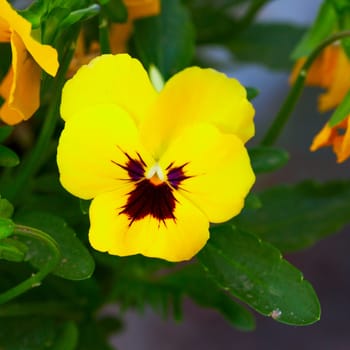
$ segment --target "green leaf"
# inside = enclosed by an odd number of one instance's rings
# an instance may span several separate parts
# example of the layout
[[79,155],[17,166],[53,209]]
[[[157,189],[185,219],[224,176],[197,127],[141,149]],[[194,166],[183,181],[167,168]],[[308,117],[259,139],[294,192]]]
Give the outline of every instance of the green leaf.
[[86,200],[80,199],[80,207],[82,214],[86,215],[89,213],[90,203],[91,205],[91,200]]
[[108,1],[104,1],[103,7],[103,11],[109,19],[113,22],[122,23],[122,22],[126,22],[128,18],[128,13],[127,8],[122,0],[110,0]]
[[41,317],[11,317],[0,319],[0,342],[2,349],[11,350],[49,350],[54,342],[56,329],[55,328],[55,323],[52,319]]
[[308,56],[320,43],[333,33],[336,26],[337,18],[336,13],[333,7],[329,1],[324,1],[321,6],[318,13],[317,17],[312,26],[306,33],[302,38],[291,54],[291,58],[294,60],[299,58]]
[[276,246],[283,251],[296,251],[310,246],[329,235],[333,234],[340,230],[345,225],[350,222],[350,182],[333,182],[320,184],[308,181],[295,185],[285,185],[279,186],[260,192],[259,197],[262,203],[262,207],[257,210],[244,210],[239,216],[234,219],[234,223],[242,230],[251,232],[257,235]]
[[161,14],[155,17],[151,17],[135,21],[134,42],[137,55],[140,57],[147,69],[153,64],[158,68],[165,80],[180,70],[188,66],[192,59],[194,51],[194,32],[191,20],[187,9],[182,5],[181,0],[162,0],[161,7]]
[[284,166],[288,162],[289,158],[289,154],[285,150],[273,147],[255,147],[257,148],[252,148],[248,150],[254,172],[257,173],[265,173],[274,171]]
[[246,331],[254,330],[255,326],[255,320],[252,314],[244,307],[233,300],[225,291],[221,289],[207,276],[205,272],[199,264],[195,263],[186,266],[180,270],[165,277],[161,281],[169,284],[188,296],[195,301],[198,305],[215,309],[223,315],[232,325],[238,329]]
[[0,166],[7,167],[13,167],[19,164],[20,162],[19,158],[15,152],[14,152],[10,149],[2,145],[0,145]]
[[13,127],[11,126],[6,126],[8,125],[0,127],[0,142],[2,142],[8,138],[12,132],[13,131]]
[[0,218],[11,218],[13,214],[14,208],[12,204],[6,199],[4,198],[0,198]]
[[9,236],[13,233],[15,226],[12,220],[11,220],[7,218],[0,217],[0,240]]
[[[350,23],[350,4],[348,0],[328,0],[328,1],[333,8],[336,14],[337,20],[337,30],[340,31],[344,31],[349,29]],[[342,47],[350,60],[350,37],[346,37],[341,40]]]
[[20,262],[24,261],[26,254],[28,250],[28,247],[19,241],[15,239],[9,238],[5,239],[1,239],[0,244],[0,259],[4,259],[8,261],[15,262]]
[[94,320],[89,320],[82,323],[80,327],[80,332],[79,343],[77,349],[88,350],[114,350],[108,343],[108,339],[98,325]]
[[328,123],[330,127],[334,127],[335,126],[344,120],[350,113],[350,89],[342,101],[333,113]]
[[260,198],[255,193],[251,192],[246,196],[245,201],[245,208],[253,209],[257,209],[261,207],[262,205]]
[[227,224],[211,229],[211,238],[207,245],[198,255],[198,259],[210,275],[221,287],[225,288],[238,298],[249,305],[262,314],[271,317],[280,322],[292,325],[307,325],[318,321],[320,317],[320,307],[318,299],[310,283],[305,280],[299,271],[285,260],[283,260],[279,251],[269,244],[258,239],[253,235],[240,231],[232,225]]
[[290,53],[300,39],[304,32],[303,28],[281,23],[261,23],[252,25],[233,40],[229,40],[225,43],[235,56],[240,60],[244,62],[253,62],[262,64],[272,69],[290,69],[292,63],[289,59]]
[[256,97],[259,95],[259,90],[253,87],[245,87],[245,88],[247,92],[247,98],[250,102],[251,101]]
[[[75,232],[69,227],[63,219],[48,213],[42,212],[27,212],[15,217],[15,222],[36,228],[45,232],[55,239],[60,249],[61,255],[61,260],[53,274],[71,280],[82,280],[90,277],[94,270],[94,261],[86,248],[76,236]],[[38,268],[44,264],[47,258],[47,251],[44,245],[37,241],[28,239],[27,244],[31,248],[29,258],[32,265]]]
[[63,323],[47,317],[29,316],[25,316],[23,317],[12,317],[0,318],[0,339],[1,349],[12,350],[73,350],[77,349],[78,333],[78,329],[74,322],[70,321]]
[[59,333],[56,338],[55,342],[51,349],[54,350],[73,350],[77,349],[78,339],[79,332],[78,331],[77,325],[72,321],[68,321],[61,326],[61,329]]
[[84,21],[89,19],[93,17],[99,13],[100,11],[100,6],[96,4],[94,4],[88,7],[74,11],[72,11],[60,24],[60,28],[66,28],[78,22]]

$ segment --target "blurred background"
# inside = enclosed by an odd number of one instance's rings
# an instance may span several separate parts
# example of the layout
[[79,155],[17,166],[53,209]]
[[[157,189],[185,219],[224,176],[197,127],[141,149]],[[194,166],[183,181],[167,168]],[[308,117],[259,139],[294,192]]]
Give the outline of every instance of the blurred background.
[[[298,348],[312,350],[346,350],[350,349],[350,261],[349,257],[350,241],[350,227],[320,242],[308,250],[287,256],[288,260],[301,270],[314,287],[320,299],[322,310],[321,321],[312,326],[302,327],[286,326],[257,314],[257,326],[254,332],[246,333],[235,330],[217,312],[206,309],[201,309],[188,300],[185,302],[184,319],[180,322],[165,320],[147,308],[142,315],[135,312],[127,312],[124,332],[112,337],[111,342],[119,349],[132,350],[136,349],[149,350],[159,349],[166,350],[191,350],[197,348],[202,350],[223,349],[241,349],[245,350],[258,349],[279,349],[290,350]],[[260,176],[255,189],[278,183],[292,183],[305,179],[313,178],[319,181],[338,178],[350,178],[350,161],[338,165],[330,149],[323,149],[315,153],[308,152],[313,137],[321,128],[330,115],[317,113],[317,97],[321,90],[313,88],[306,88],[284,132],[276,144],[285,148],[290,152],[290,160],[287,166],[271,175]],[[219,69],[240,80],[244,85],[257,88],[261,93],[253,101],[256,111],[256,136],[250,145],[259,141],[288,93],[288,73],[272,71],[257,65],[240,65],[229,54],[218,49],[203,50],[199,54],[216,56],[220,64]],[[259,21],[279,21],[295,23],[301,26],[308,26],[316,15],[321,0],[274,0],[269,3],[258,16]],[[119,313],[118,308],[109,310],[113,313]]]

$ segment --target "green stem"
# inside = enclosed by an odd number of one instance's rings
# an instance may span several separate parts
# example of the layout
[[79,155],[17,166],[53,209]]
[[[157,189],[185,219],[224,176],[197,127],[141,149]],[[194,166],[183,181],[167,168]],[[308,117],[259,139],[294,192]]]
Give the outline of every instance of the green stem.
[[60,252],[56,242],[50,236],[43,232],[39,230],[29,227],[21,225],[16,225],[14,232],[14,235],[21,236],[27,238],[34,238],[40,240],[46,244],[51,253],[51,257],[47,259],[47,263],[38,272],[16,286],[10,289],[5,292],[0,294],[0,304],[4,303],[14,298],[32,288],[40,285],[42,280],[51,272],[52,272],[57,265],[60,260]]
[[287,122],[295,106],[297,101],[303,90],[306,77],[309,69],[314,61],[323,49],[327,46],[341,39],[346,37],[350,37],[350,31],[342,31],[331,36],[324,41],[318,46],[314,50],[307,58],[300,70],[294,84],[291,89],[275,118],[270,127],[263,138],[261,144],[265,146],[269,146],[273,145],[279,136]]
[[12,202],[15,202],[16,199],[30,179],[40,168],[45,157],[46,150],[49,148],[50,142],[58,120],[59,110],[59,104],[61,96],[61,91],[65,82],[67,71],[75,49],[71,44],[61,64],[53,88],[52,86],[53,96],[48,111],[45,117],[43,126],[41,130],[36,144],[35,145],[28,158],[23,161],[18,170],[13,182],[12,182],[3,190],[4,196]]
[[109,37],[108,19],[107,18],[104,14],[100,13],[99,18],[99,39],[101,51],[101,54],[110,54],[111,52]]

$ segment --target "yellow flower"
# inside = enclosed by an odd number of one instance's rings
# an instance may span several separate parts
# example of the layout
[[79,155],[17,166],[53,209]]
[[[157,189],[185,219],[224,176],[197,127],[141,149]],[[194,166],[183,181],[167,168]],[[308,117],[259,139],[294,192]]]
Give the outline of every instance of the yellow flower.
[[[306,84],[312,86],[317,86],[325,88],[326,92],[320,95],[318,103],[318,107],[321,112],[326,112],[338,106],[350,89],[350,61],[339,44],[326,47],[320,55],[314,62],[308,72],[306,79]],[[349,117],[347,119],[335,127],[330,127],[327,123],[324,127],[315,137],[311,146],[310,150],[314,151],[322,147],[333,146],[333,150],[337,157],[337,162],[344,162],[350,155],[350,133],[348,123]],[[301,67],[306,59],[300,59],[295,66],[291,76],[291,81],[294,81]]]
[[110,30],[110,41],[111,49],[112,53],[122,53],[127,51],[127,44],[128,40],[131,35],[133,28],[133,21],[140,18],[157,15],[160,11],[160,0],[124,0],[125,5],[128,11],[128,19],[126,23],[112,23]]
[[153,87],[141,63],[126,54],[113,55],[102,55],[81,68],[73,78],[67,82],[63,90],[61,114],[66,124],[60,138],[57,157],[61,184],[75,196],[85,199],[93,199],[90,208],[90,224],[89,238],[93,247],[100,251],[122,256],[138,254],[175,261],[187,260],[194,256],[205,244],[209,236],[209,222],[218,223],[226,221],[239,213],[244,205],[244,200],[255,179],[244,143],[254,135],[253,108],[246,98],[246,92],[239,82],[211,69],[188,68],[173,76],[159,94]]
[[40,44],[31,37],[31,24],[19,15],[11,7],[6,0],[0,0],[0,42],[5,43],[10,43],[12,51],[12,64],[7,74],[1,83],[0,88],[0,94],[5,100],[0,109],[0,118],[8,124],[16,124],[31,117],[40,105],[40,78],[41,72],[40,67],[53,77],[56,73],[58,68],[57,54],[56,50],[49,46]]
[[330,127],[327,123],[323,128],[315,137],[311,146],[311,151],[315,151],[322,147],[332,146],[333,150],[337,157],[337,162],[339,163],[343,162],[350,157],[350,118],[349,116],[340,123],[334,127]]

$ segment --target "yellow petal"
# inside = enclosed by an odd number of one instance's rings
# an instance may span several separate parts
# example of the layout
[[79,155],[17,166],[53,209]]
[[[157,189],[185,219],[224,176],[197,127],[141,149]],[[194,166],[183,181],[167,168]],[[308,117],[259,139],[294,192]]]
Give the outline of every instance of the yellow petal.
[[[313,86],[317,86],[327,88],[329,87],[333,80],[334,74],[336,67],[340,50],[339,49],[338,45],[331,45],[326,47],[316,59],[308,70],[306,78],[306,85]],[[305,58],[299,58],[296,62],[293,68],[290,78],[290,83],[294,83],[296,79],[299,72],[306,60]]]
[[[208,122],[212,123],[225,133],[230,133],[235,134],[245,142],[254,135],[254,125],[253,121],[254,109],[246,97],[246,92],[244,88],[237,80],[227,77],[223,74],[211,69],[203,69],[196,67],[192,67],[182,71],[171,78],[160,93],[159,98],[142,130],[142,136],[148,146],[157,156],[163,149],[167,147],[168,141],[174,137],[189,125],[198,122]],[[152,137],[153,134],[158,135],[157,138]]]
[[176,197],[178,201],[174,213],[177,220],[169,219],[165,220],[165,224],[149,216],[143,219],[133,222],[129,227],[129,220],[125,214],[118,214],[121,208],[126,202],[125,192],[118,191],[98,195],[92,202],[90,209],[90,225],[89,239],[92,246],[96,249],[103,252],[107,252],[114,255],[125,256],[137,254],[142,254],[149,257],[161,258],[171,261],[181,261],[191,259],[205,244],[209,236],[209,226],[208,221],[204,215],[195,207],[184,198],[180,196]]
[[350,62],[347,56],[343,50],[339,46],[338,53],[336,62],[334,62],[334,70],[332,80],[329,85],[328,90],[324,94],[320,95],[318,107],[321,112],[324,112],[336,107],[343,99],[350,88],[350,80],[347,78],[350,74]]
[[334,136],[334,130],[326,123],[319,133],[314,137],[312,144],[310,147],[310,151],[315,151],[322,147],[328,146],[332,144],[332,140]]
[[23,36],[22,39],[28,51],[39,66],[46,72],[51,76],[55,76],[59,67],[57,51],[52,47],[48,45],[41,44],[35,40],[30,36]]
[[21,39],[15,31],[11,36],[12,60],[12,67],[9,73],[5,78],[5,82],[2,90],[8,89],[10,86],[10,91],[2,91],[2,95],[7,97],[5,103],[1,106],[0,113],[1,119],[10,124],[15,124],[21,121],[26,120],[31,117],[40,105],[40,68],[28,53]]
[[350,157],[350,117],[347,117],[347,119],[344,124],[345,130],[344,134],[338,137],[339,143],[335,142],[334,145],[333,149],[335,153],[337,156],[337,162],[340,163],[344,162],[346,160]]
[[150,81],[146,72],[139,61],[126,54],[114,55],[103,55],[92,60],[88,65],[81,67],[75,76],[67,82],[63,90],[61,109],[61,114],[63,119],[68,120],[83,108],[90,108],[97,104],[104,103],[109,103],[117,105],[126,110],[134,119],[138,123],[144,116],[149,107],[155,100],[157,94]]
[[238,214],[243,207],[245,198],[254,183],[255,179],[247,152],[241,140],[236,135],[223,134],[211,124],[197,124],[187,130],[174,141],[160,160],[161,167],[165,169],[174,161],[173,167],[185,165],[183,169],[185,174],[189,178],[181,182],[179,191],[205,214],[210,222],[217,223],[225,221]]
[[[117,189],[128,184],[125,171],[114,163],[125,164],[127,160],[125,152],[136,158],[136,152],[143,152],[142,148],[138,142],[138,131],[134,122],[125,111],[114,105],[96,105],[80,111],[72,118],[67,121],[59,141],[57,157],[61,183],[71,193],[81,198],[88,199],[93,197],[100,193]],[[143,156],[148,163],[153,163],[146,158],[146,154],[144,151]]]
[[[10,41],[10,37],[11,33],[9,30],[9,26],[7,21],[1,16],[1,11],[0,14],[0,42],[8,42]],[[1,10],[1,1],[0,3],[0,12]]]
[[31,23],[26,20],[17,13],[6,0],[0,0],[0,28],[1,32],[7,31],[9,39],[10,37],[9,33],[14,30],[18,33],[20,37],[30,35],[31,27]]
[[52,76],[55,76],[58,69],[57,51],[48,45],[43,45],[39,43],[31,37],[31,23],[22,17],[5,1],[1,0],[0,3],[0,42],[3,34],[1,34],[4,30],[8,33],[17,33],[18,36],[22,41],[24,45],[38,65]]

